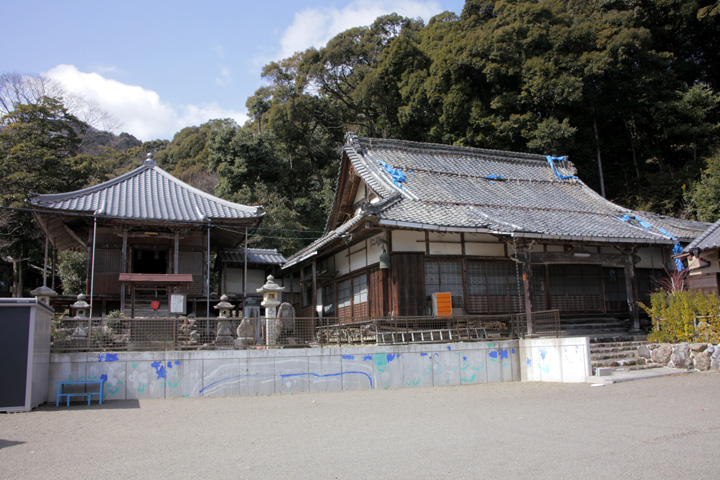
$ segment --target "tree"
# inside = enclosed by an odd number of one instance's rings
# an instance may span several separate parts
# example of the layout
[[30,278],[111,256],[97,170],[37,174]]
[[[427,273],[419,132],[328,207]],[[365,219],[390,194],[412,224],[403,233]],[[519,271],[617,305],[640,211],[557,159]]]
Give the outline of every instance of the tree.
[[97,102],[86,98],[81,95],[67,91],[60,82],[42,75],[25,75],[14,72],[0,74],[0,116],[9,114],[19,105],[26,105],[39,103],[45,97],[61,99],[65,107],[74,115],[89,125],[104,130],[117,130],[121,123],[108,112],[101,108]]
[[720,219],[720,149],[716,149],[713,155],[706,159],[706,167],[703,171],[701,177],[692,188],[687,191],[685,196],[687,200],[696,212],[699,220],[709,222],[714,222]]
[[51,193],[79,188],[100,178],[101,171],[92,157],[77,154],[84,132],[89,126],[70,114],[59,100],[43,96],[37,103],[18,105],[0,120],[0,191],[0,254],[12,258],[14,273],[14,296],[23,296],[23,263],[38,254],[41,234],[31,215],[22,209],[27,208],[24,200],[31,192],[42,193]]

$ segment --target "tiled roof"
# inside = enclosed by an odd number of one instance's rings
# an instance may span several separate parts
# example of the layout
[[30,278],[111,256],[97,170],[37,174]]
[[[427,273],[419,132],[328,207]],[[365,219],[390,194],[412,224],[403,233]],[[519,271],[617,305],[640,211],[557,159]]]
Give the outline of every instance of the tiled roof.
[[93,213],[105,217],[139,220],[202,223],[212,219],[216,221],[258,218],[264,215],[262,207],[252,207],[225,201],[191,186],[177,179],[160,168],[152,159],[147,159],[143,165],[126,174],[101,184],[73,192],[43,195],[31,194],[28,199],[29,204],[36,207],[61,211]]
[[[392,140],[363,138],[349,134],[344,149],[356,173],[383,199],[399,194],[402,200],[392,203],[375,214],[380,224],[449,231],[483,231],[518,236],[596,241],[646,243],[675,243],[669,236],[661,233],[660,228],[679,240],[690,241],[707,229],[706,223],[681,220],[646,212],[636,212],[607,201],[577,178],[560,179],[545,156],[540,155]],[[406,182],[395,185],[383,164],[402,170],[406,177]],[[576,173],[575,167],[567,160],[555,164],[560,175],[571,176]],[[639,220],[650,223],[652,228],[643,227]]]
[[[259,264],[280,265],[284,264],[286,260],[283,255],[279,253],[276,249],[259,249],[247,248],[247,258],[248,264]],[[220,258],[222,262],[229,265],[236,264],[243,264],[245,260],[245,250],[241,248],[242,249],[224,249],[219,252]]]
[[317,253],[319,249],[339,239],[344,238],[346,233],[361,222],[365,218],[361,215],[359,215],[346,222],[338,228],[325,234],[325,235],[305,248],[294,254],[289,258],[283,267],[284,270],[312,256]]
[[696,249],[703,250],[720,247],[720,219],[717,222],[713,224],[692,242],[685,248],[686,252]]

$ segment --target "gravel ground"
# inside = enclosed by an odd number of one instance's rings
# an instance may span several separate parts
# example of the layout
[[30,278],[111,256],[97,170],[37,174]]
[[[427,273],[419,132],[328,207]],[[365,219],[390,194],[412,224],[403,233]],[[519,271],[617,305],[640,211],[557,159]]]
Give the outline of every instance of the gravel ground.
[[585,384],[512,383],[435,388],[164,400],[116,401],[101,405],[44,406],[29,413],[0,414],[0,479],[139,478],[346,479],[379,478],[595,478],[716,478],[720,470],[720,374],[695,374],[596,386]]

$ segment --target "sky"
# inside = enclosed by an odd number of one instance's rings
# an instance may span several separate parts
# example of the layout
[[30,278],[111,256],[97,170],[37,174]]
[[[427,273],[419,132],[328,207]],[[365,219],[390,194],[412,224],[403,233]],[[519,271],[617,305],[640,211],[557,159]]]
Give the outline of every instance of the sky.
[[39,74],[61,82],[67,91],[80,94],[112,115],[119,125],[113,132],[128,132],[141,140],[170,139],[184,127],[201,124],[213,118],[232,118],[242,125],[247,120],[245,102],[264,82],[261,76],[262,67],[269,62],[282,59],[312,46],[319,48],[336,34],[355,26],[369,25],[380,15],[395,12],[403,16],[427,20],[445,10],[461,14],[464,0],[206,0],[202,1],[168,0],[124,0],[120,2],[97,0],[24,0],[4,2],[3,45],[0,49],[0,73]]

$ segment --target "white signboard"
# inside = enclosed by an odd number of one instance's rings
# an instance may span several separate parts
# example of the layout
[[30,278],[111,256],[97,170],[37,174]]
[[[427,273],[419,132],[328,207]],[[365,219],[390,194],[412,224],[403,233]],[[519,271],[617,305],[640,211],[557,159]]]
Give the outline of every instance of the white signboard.
[[186,294],[181,294],[174,293],[170,295],[170,299],[169,303],[170,307],[170,313],[173,314],[182,314],[182,315],[186,314]]

